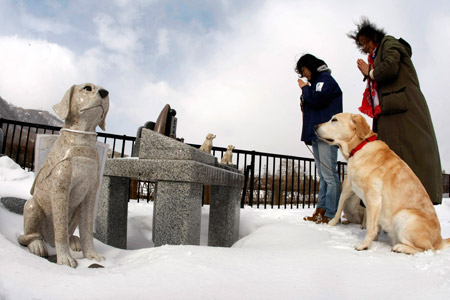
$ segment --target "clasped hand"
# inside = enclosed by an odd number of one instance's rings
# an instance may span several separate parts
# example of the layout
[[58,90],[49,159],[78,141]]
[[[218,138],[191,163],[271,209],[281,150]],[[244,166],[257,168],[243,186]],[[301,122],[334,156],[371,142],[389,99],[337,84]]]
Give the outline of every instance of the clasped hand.
[[363,76],[369,76],[369,64],[368,64],[362,59],[358,59],[357,62],[357,66],[358,68],[361,72]]
[[300,78],[298,78],[298,81],[297,79],[299,87],[302,88],[307,85],[311,85],[309,83],[304,81]]

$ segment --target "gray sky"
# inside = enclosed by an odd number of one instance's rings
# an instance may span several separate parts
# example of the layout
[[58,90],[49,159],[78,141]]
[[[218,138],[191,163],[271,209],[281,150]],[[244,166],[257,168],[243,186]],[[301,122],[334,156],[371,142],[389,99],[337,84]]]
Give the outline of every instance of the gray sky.
[[346,34],[354,29],[361,16],[366,16],[393,36],[402,37],[410,43],[413,49],[413,59],[433,120],[438,140],[443,168],[450,173],[450,154],[448,92],[450,77],[450,1],[442,0],[424,2],[413,0],[345,1],[304,1],[300,0],[256,1],[227,0],[215,1],[99,0],[42,0],[0,0],[0,96],[18,107],[46,109],[53,112],[52,106],[60,101],[66,90],[73,84],[92,82],[109,90],[111,105],[106,125],[108,133],[135,135],[136,129],[147,121],[155,121],[164,105],[169,104],[177,110],[178,124],[177,135],[190,143],[201,144],[208,132],[217,134],[214,145],[225,147],[230,144],[242,149],[311,157],[310,153],[300,141],[301,117],[299,106],[299,92],[294,71],[295,62],[303,53],[311,53],[326,61],[344,92],[344,111],[357,113],[365,85],[356,66],[356,59],[366,57],[360,53]]

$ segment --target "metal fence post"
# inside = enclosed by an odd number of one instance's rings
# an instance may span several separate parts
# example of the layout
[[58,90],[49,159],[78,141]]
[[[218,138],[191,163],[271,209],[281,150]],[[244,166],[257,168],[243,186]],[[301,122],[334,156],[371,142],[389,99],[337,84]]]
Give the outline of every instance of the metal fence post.
[[255,151],[253,150],[251,154],[251,160],[250,179],[250,183],[249,200],[249,204],[252,208],[253,204],[253,199],[254,185],[255,167]]
[[248,174],[250,166],[244,166],[244,185],[242,193],[241,204],[241,208],[244,208],[245,204],[246,193],[247,189],[248,181]]
[[3,119],[0,119],[0,154],[4,154],[4,145],[5,147],[6,143],[4,143],[4,136],[5,136],[2,129],[3,125]]

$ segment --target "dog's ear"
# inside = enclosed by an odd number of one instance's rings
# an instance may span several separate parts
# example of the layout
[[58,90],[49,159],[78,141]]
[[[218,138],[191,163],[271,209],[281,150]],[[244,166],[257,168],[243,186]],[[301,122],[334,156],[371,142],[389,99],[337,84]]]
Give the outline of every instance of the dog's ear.
[[356,127],[356,135],[362,139],[366,138],[370,133],[371,131],[370,127],[362,115],[358,114],[356,114],[352,116],[352,121],[355,123]]
[[69,114],[70,110],[71,98],[72,98],[75,87],[75,85],[71,85],[73,86],[67,91],[66,92],[61,102],[53,106],[53,108],[57,115],[60,119],[65,120]]

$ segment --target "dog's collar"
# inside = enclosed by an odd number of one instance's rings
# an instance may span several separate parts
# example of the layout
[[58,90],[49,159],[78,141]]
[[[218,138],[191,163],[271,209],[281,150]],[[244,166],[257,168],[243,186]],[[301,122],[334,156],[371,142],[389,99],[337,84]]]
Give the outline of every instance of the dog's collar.
[[65,131],[75,133],[84,134],[93,135],[97,135],[97,133],[95,132],[91,132],[87,131],[77,130],[67,128],[63,128],[59,131]]
[[368,143],[376,140],[378,136],[374,135],[368,138],[363,141],[350,152],[349,157],[349,158],[353,156],[356,152],[360,150]]

